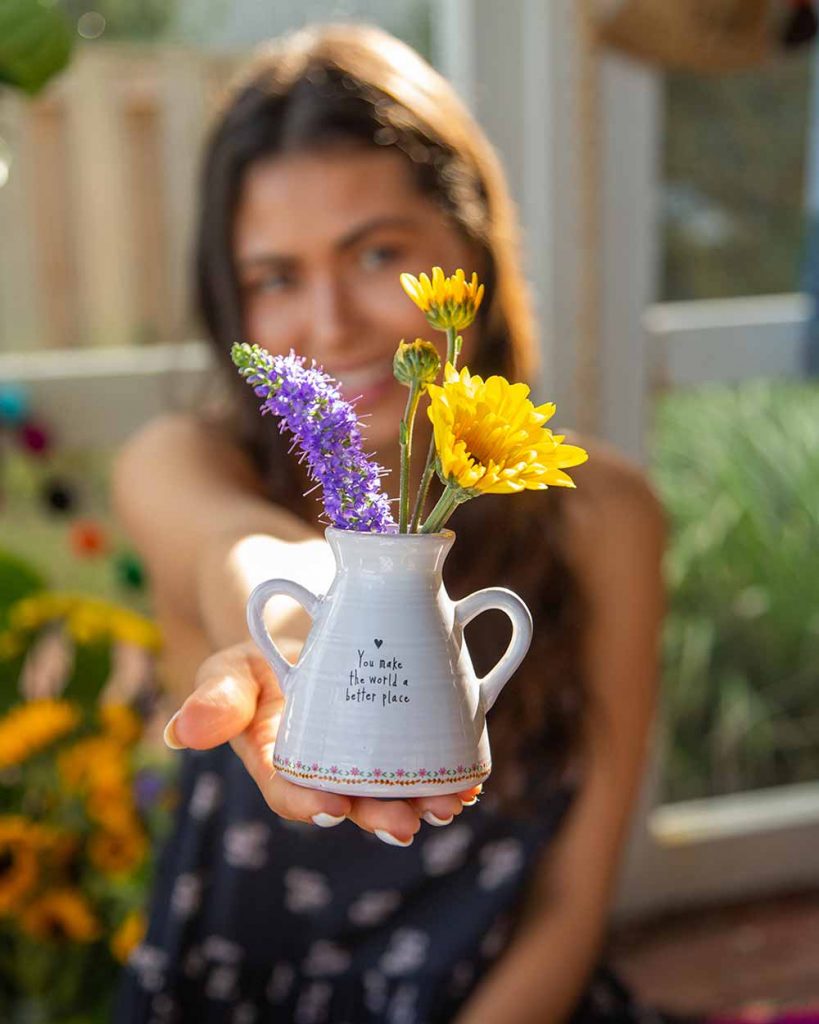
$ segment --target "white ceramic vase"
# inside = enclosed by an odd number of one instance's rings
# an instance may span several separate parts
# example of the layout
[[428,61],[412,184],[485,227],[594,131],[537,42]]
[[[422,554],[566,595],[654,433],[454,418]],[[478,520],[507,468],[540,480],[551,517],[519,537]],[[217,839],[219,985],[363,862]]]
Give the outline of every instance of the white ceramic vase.
[[[324,532],[336,559],[336,575],[326,595],[317,595],[292,580],[272,578],[256,587],[248,601],[247,614],[250,633],[276,673],[286,702],[275,746],[274,765],[292,783],[338,793],[389,798],[453,793],[479,784],[491,774],[491,758],[485,716],[527,652],[532,636],[532,616],[522,599],[506,588],[486,588],[453,603],[442,582],[442,568],[456,534],[447,528],[436,534],[384,534],[353,532],[330,527]],[[491,607],[504,611],[513,622],[509,647],[491,671],[477,680],[463,636],[464,625]],[[266,602],[274,595],[287,594],[303,605],[314,621],[297,663],[291,667],[269,635],[263,619]]]

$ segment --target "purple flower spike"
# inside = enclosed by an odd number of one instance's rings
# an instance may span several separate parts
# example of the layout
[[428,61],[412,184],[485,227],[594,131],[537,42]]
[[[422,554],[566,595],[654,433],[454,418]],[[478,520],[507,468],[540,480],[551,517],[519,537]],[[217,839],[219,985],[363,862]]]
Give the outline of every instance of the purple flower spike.
[[363,532],[392,533],[397,527],[389,508],[390,498],[380,489],[380,478],[386,470],[367,458],[362,450],[362,437],[357,415],[352,405],[343,400],[335,381],[312,361],[311,368],[291,349],[289,356],[273,355],[256,345],[236,344],[231,349],[231,357],[258,397],[263,399],[260,411],[280,417],[279,429],[293,434],[293,446],[301,449],[301,460],[307,459],[309,477],[321,486],[325,515],[333,527]]

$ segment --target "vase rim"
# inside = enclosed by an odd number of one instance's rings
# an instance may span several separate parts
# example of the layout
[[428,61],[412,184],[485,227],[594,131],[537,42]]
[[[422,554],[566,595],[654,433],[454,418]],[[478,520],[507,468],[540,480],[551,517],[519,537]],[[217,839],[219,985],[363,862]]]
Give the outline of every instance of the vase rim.
[[440,531],[433,533],[382,533],[371,531],[359,531],[327,526],[324,533],[328,540],[330,536],[353,536],[357,538],[366,537],[372,537],[381,540],[397,540],[403,542],[412,541],[447,540],[456,538],[455,531],[445,527]]

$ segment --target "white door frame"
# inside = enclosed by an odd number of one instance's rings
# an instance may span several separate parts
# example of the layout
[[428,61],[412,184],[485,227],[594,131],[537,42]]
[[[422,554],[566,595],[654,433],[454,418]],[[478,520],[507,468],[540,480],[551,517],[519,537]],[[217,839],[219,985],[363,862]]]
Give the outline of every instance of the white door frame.
[[581,16],[586,4],[571,0],[436,0],[433,22],[439,29],[434,57],[440,69],[451,79],[499,151],[521,216],[527,272],[538,310],[544,371],[539,389],[558,404],[558,423],[593,430],[639,461],[643,458],[649,368],[641,317],[656,295],[657,235],[654,226],[660,110],[658,77],[634,63],[611,55],[595,62]]

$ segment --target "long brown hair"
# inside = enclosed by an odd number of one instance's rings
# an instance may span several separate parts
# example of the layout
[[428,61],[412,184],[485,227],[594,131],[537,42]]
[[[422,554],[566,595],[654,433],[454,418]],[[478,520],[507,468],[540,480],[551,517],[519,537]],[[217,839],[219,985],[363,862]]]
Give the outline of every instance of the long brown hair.
[[[231,242],[233,221],[244,174],[251,162],[286,152],[314,150],[338,143],[397,147],[407,156],[418,187],[437,202],[455,226],[482,254],[487,297],[477,321],[478,343],[470,371],[532,382],[538,366],[530,304],[520,267],[516,216],[495,151],[448,83],[410,47],[371,26],[332,25],[302,30],[262,47],[233,85],[210,137],[205,156],[196,258],[198,304],[233,393],[237,438],[254,459],[272,500],[313,522],[316,495],[307,498],[286,441],[259,416],[258,401],[230,364],[229,346],[245,334]],[[532,610],[536,631],[528,656],[489,714],[494,766],[491,786],[507,811],[525,814],[537,808],[539,788],[545,795],[581,748],[586,701],[578,648],[584,617],[580,592],[564,558],[562,505],[566,492],[556,487],[547,494],[488,495],[462,505],[450,524],[459,536],[444,565],[444,581],[453,600],[488,585],[510,586]],[[484,675],[503,653],[510,634],[509,620],[500,612],[487,612],[465,630],[476,673]]]

